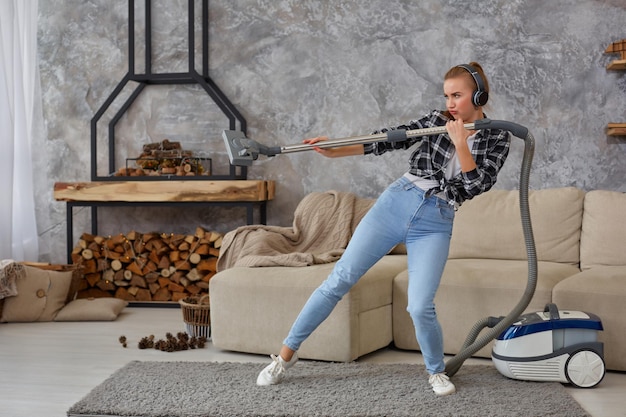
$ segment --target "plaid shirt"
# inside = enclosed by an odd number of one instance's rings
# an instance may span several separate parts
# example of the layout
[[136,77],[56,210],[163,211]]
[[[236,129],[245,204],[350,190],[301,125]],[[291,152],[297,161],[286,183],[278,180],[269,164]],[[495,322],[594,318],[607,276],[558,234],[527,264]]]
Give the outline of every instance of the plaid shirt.
[[[508,155],[510,144],[510,132],[498,129],[484,129],[478,131],[471,152],[477,166],[473,171],[463,172],[448,180],[444,178],[446,163],[455,155],[455,148],[447,133],[406,139],[406,141],[394,142],[381,141],[364,145],[365,154],[371,154],[380,155],[396,149],[407,149],[419,142],[409,161],[409,173],[425,179],[436,179],[441,186],[428,192],[440,193],[449,203],[458,207],[466,200],[470,199],[488,190],[495,184],[499,170],[503,165]],[[398,129],[410,130],[442,126],[450,119],[440,111],[434,110],[420,119],[411,121],[406,125],[383,129],[374,133],[383,133],[389,130]]]

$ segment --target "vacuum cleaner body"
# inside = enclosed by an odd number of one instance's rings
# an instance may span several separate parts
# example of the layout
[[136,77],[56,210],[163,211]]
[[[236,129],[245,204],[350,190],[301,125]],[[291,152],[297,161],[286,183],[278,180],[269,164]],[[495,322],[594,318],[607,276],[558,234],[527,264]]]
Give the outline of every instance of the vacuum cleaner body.
[[555,304],[548,304],[543,312],[525,314],[497,337],[492,350],[492,359],[499,372],[505,376],[514,379],[533,381],[554,381],[571,384],[583,388],[591,388],[600,383],[606,373],[603,355],[603,343],[598,341],[598,331],[603,330],[601,320],[594,314],[578,311],[558,310]]

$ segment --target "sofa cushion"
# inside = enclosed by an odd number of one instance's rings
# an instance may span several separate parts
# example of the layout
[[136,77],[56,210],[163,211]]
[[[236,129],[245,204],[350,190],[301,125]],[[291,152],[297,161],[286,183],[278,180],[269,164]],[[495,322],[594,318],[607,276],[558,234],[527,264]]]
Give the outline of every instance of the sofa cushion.
[[99,298],[77,299],[72,301],[63,307],[58,313],[53,321],[111,321],[116,319],[124,308],[128,305],[128,301],[117,298],[108,297]]
[[52,321],[65,304],[72,281],[73,271],[52,271],[24,265],[25,276],[17,280],[17,295],[5,299],[1,315],[0,322],[21,322]]
[[[211,307],[212,339],[214,347],[228,350],[264,354],[277,353],[292,324],[310,295],[326,278],[334,267],[334,263],[301,267],[235,267],[220,272],[211,278],[209,288]],[[331,314],[301,346],[299,356],[304,359],[339,361],[349,361],[386,346],[392,341],[391,319],[392,285],[393,278],[406,267],[406,255],[387,255],[373,266],[338,304]]]
[[[523,260],[527,259],[527,255],[521,222],[518,191],[492,190],[462,204],[455,219],[449,258],[473,258]],[[536,190],[529,191],[529,204],[538,260],[574,264],[579,264],[579,247],[584,191],[571,187]]]
[[626,194],[619,192],[600,190],[594,190],[587,193],[584,200],[584,210],[582,224],[581,247],[581,269],[587,269],[597,266],[626,266],[626,223],[622,219],[626,211]]
[[[470,330],[475,323],[488,316],[505,316],[519,303],[528,281],[528,266],[527,261],[470,259],[452,259],[447,262],[435,300],[438,317],[443,329],[445,353],[455,354],[459,352]],[[393,319],[394,343],[401,349],[419,349],[414,332],[412,321],[406,310],[407,300],[408,272],[404,271],[395,278],[393,291]],[[544,306],[552,300],[552,288],[559,282],[579,272],[577,266],[548,262],[539,262],[537,283],[534,296],[526,311],[542,311]],[[491,348],[491,344],[477,352],[476,356],[490,357]]]
[[602,321],[604,331],[599,332],[599,340],[604,342],[605,361],[607,369],[622,371],[626,371],[626,332],[624,332],[624,306],[626,302],[626,266],[599,266],[586,270],[558,283],[553,290],[553,302],[562,310],[570,310],[583,311],[598,315]]

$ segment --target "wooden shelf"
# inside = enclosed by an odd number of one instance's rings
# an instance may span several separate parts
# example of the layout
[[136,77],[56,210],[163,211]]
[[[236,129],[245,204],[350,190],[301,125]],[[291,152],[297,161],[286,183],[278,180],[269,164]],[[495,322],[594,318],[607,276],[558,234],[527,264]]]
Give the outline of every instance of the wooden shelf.
[[615,60],[611,62],[607,65],[607,69],[610,70],[626,70],[626,59],[622,60]]
[[54,200],[65,202],[67,207],[67,251],[68,263],[72,263],[71,251],[74,246],[73,231],[73,208],[78,207],[91,207],[91,234],[98,235],[98,207],[150,206],[237,206],[246,208],[246,221],[248,225],[254,224],[254,209],[258,207],[260,214],[259,223],[266,224],[266,202],[275,198],[275,182],[266,180],[209,180],[205,181],[165,180],[163,181],[111,181],[66,183],[58,182],[54,184]]
[[[607,46],[605,53],[619,54],[621,59],[614,60],[607,65],[607,70],[626,70],[626,39],[614,42]],[[626,123],[608,123],[606,135],[610,136],[626,136]]]
[[610,136],[626,136],[626,123],[609,123],[607,129],[607,135]]
[[107,202],[126,202],[130,203],[149,202],[257,202],[270,200],[274,199],[275,185],[274,181],[258,180],[227,180],[205,181],[190,181],[167,180],[163,181],[112,181],[67,183],[58,181],[54,186],[54,198],[58,201]]

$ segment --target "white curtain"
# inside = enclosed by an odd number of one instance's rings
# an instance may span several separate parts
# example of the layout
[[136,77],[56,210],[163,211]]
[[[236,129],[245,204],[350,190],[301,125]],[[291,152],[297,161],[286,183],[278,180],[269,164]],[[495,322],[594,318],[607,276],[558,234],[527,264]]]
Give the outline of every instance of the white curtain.
[[38,79],[36,45],[37,47],[37,0],[0,0],[0,191],[0,259],[6,259],[38,261],[38,237],[35,214],[31,152],[33,115]]

